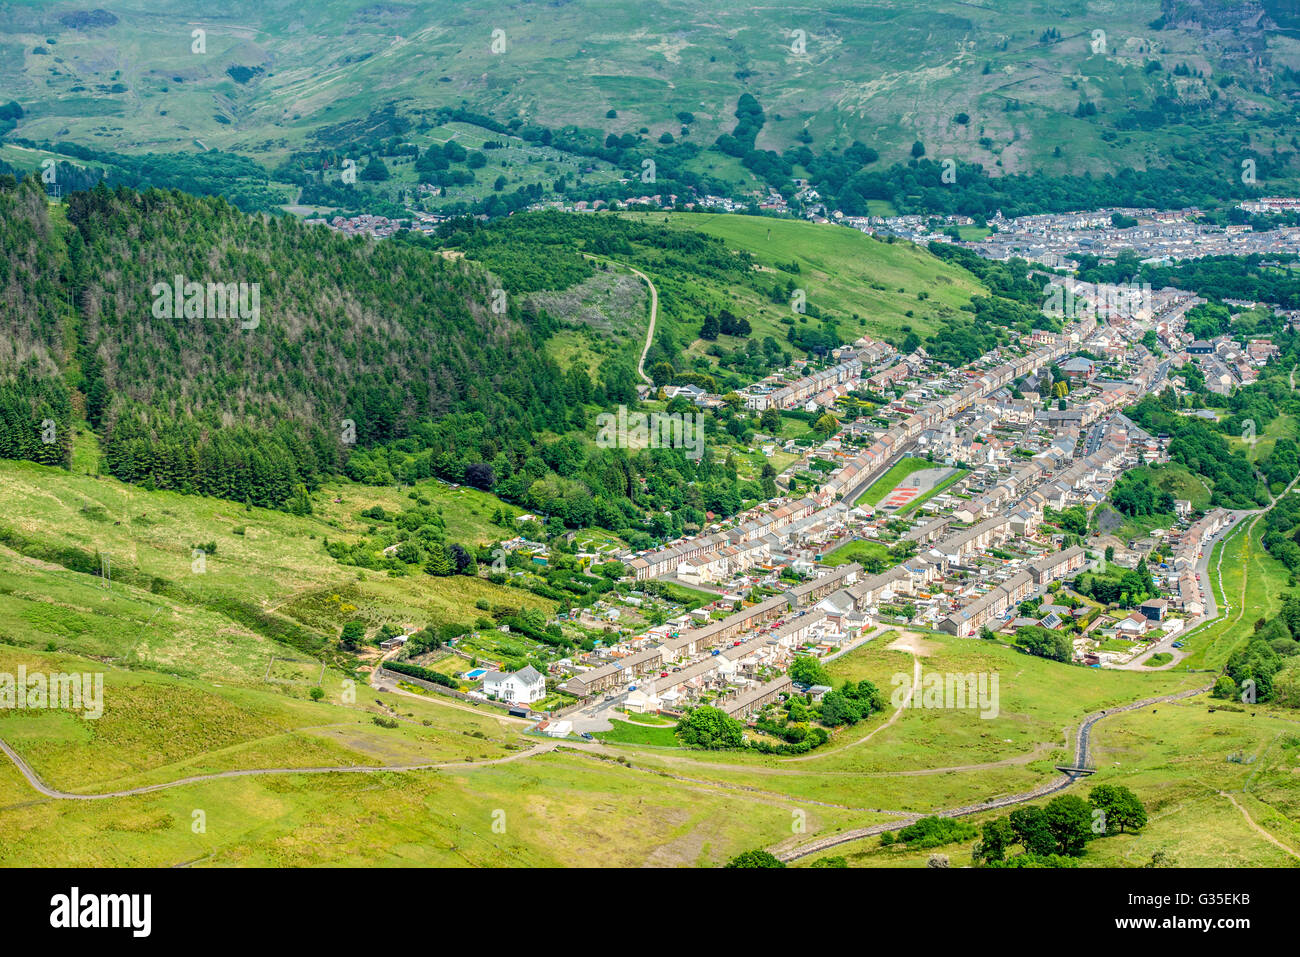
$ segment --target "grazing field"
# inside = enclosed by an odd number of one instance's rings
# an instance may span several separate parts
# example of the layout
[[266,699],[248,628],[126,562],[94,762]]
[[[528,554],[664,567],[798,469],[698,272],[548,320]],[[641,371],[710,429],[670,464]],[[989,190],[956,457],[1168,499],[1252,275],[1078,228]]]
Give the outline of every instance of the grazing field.
[[[555,603],[520,590],[462,577],[440,578],[419,574],[401,578],[338,564],[324,551],[325,538],[348,540],[364,534],[370,522],[358,513],[376,503],[394,511],[410,503],[408,492],[335,482],[313,497],[316,514],[301,517],[214,499],[141,489],[117,481],[27,463],[0,461],[0,496],[7,504],[0,521],[0,544],[52,567],[79,559],[100,568],[100,556],[106,556],[114,588],[133,586],[145,595],[161,594],[218,611],[235,601],[274,615],[288,615],[332,641],[345,621],[355,617],[375,626],[387,621],[400,625],[464,621],[477,599],[553,611]],[[422,482],[416,491],[441,507],[450,540],[487,541],[506,534],[488,521],[497,508],[520,514],[487,493],[434,481]],[[197,567],[193,548],[215,542]]]
[[[1209,711],[1205,695],[1105,719],[1095,726],[1093,747],[1098,772],[1067,791],[1083,797],[1098,784],[1121,784],[1133,790],[1146,807],[1150,822],[1138,832],[1116,833],[1091,841],[1079,861],[1080,867],[1144,867],[1159,853],[1168,867],[1300,867],[1300,811],[1294,779],[1300,772],[1300,735],[1286,711],[1260,707],[1253,718],[1249,712]],[[976,839],[924,850],[882,845],[879,837],[866,837],[798,861],[804,867],[823,857],[843,856],[851,867],[924,867],[932,853],[946,854],[952,867],[969,866]],[[975,825],[1006,814],[1006,810],[973,815],[964,819]]]
[[[1287,710],[1254,705],[1248,710],[1225,710],[1206,696],[1120,715],[1097,726],[1094,745],[1098,773],[1089,783],[1123,783],[1143,797],[1151,820],[1140,836],[1126,836],[1090,845],[1088,863],[1113,866],[1133,866],[1147,861],[1155,850],[1163,850],[1181,866],[1300,866],[1300,793],[1294,784],[1300,772],[1300,727]],[[1250,825],[1252,821],[1291,851],[1279,849]],[[1250,819],[1231,802],[1233,798],[1246,809]]]

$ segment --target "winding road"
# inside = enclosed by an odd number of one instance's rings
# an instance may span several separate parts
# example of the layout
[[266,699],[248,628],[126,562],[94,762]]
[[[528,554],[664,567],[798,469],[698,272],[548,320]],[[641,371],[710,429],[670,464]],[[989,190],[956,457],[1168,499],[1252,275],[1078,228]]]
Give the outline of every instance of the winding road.
[[645,345],[638,361],[637,370],[638,374],[646,384],[653,385],[653,380],[644,372],[644,363],[653,340],[657,317],[658,301],[658,291],[652,280],[643,272],[625,263],[621,263],[588,253],[583,253],[587,258],[600,262],[605,262],[627,269],[645,282],[649,289],[651,297],[650,308],[650,318]]
[[[793,861],[830,848],[888,831],[900,830],[923,815],[915,814],[906,819],[846,831],[822,837],[794,848],[773,849],[772,853],[784,862]],[[1102,718],[1159,704],[1178,700],[1207,692],[1211,686],[1207,686],[1164,696],[1146,699],[1127,705],[1092,713],[1083,719],[1076,734],[1075,767],[1087,768],[1091,729]],[[1065,773],[1058,779],[1027,792],[989,800],[983,803],[929,813],[942,817],[955,818],[1025,803],[1068,788],[1082,776],[1075,773]]]
[[34,790],[48,797],[63,800],[99,800],[145,794],[186,785],[224,778],[300,774],[401,772],[406,771],[475,768],[507,763],[553,750],[559,742],[542,742],[525,751],[499,758],[478,761],[398,765],[252,769],[232,770],[192,776],[165,782],[133,788],[100,793],[85,794],[62,791],[50,787],[44,783],[31,766],[6,743],[0,739],[0,750],[9,757]]

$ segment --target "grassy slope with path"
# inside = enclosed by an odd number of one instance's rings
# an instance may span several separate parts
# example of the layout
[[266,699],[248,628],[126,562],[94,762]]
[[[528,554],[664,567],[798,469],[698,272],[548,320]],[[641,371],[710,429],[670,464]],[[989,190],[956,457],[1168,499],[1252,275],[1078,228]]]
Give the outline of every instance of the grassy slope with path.
[[[845,227],[801,221],[724,214],[674,213],[627,213],[627,217],[674,229],[695,230],[723,239],[730,247],[750,251],[766,278],[784,283],[789,279],[806,292],[808,303],[842,318],[841,331],[851,338],[859,334],[897,336],[901,327],[909,326],[921,336],[933,331],[935,320],[942,315],[963,315],[957,311],[975,295],[987,294],[971,274],[941,261],[923,249],[907,243],[890,244]],[[775,321],[790,315],[788,306],[779,307],[738,290],[743,305],[757,314],[754,329],[784,340],[785,328]],[[798,274],[781,269],[792,262],[800,265]],[[923,301],[916,297],[923,292],[929,296]]]
[[[890,820],[880,809],[916,813],[1034,787],[1066,751],[1063,732],[1085,708],[1106,707],[1159,688],[1178,689],[1200,676],[1138,676],[1060,666],[987,643],[928,636],[923,668],[964,672],[994,669],[1002,675],[1000,716],[987,722],[972,712],[909,710],[840,733],[833,748],[796,764],[764,756],[702,753],[622,744],[608,753],[628,758],[630,769],[584,754],[556,752],[498,765],[438,771],[230,778],[57,810],[63,833],[77,836],[77,862],[348,863],[372,853],[387,862],[444,863],[562,862],[573,853],[592,863],[709,863],[788,835],[791,807],[807,811],[809,834],[831,833]],[[134,786],[232,768],[482,761],[508,756],[532,744],[494,716],[450,709],[438,701],[366,692],[356,706],[288,700],[275,691],[113,669],[107,701],[118,710],[109,722],[90,728],[69,716],[8,717],[2,733],[51,784],[71,790]],[[7,766],[0,770],[0,831],[5,861],[30,860],[49,849],[48,809]],[[872,642],[832,664],[837,679],[870,677],[886,690],[893,674],[914,669],[913,655]],[[380,729],[369,720],[375,696],[407,720],[396,730]],[[194,836],[184,824],[194,806],[208,810],[209,833]],[[490,839],[490,811],[500,808],[513,823],[504,839]],[[36,664],[45,653],[10,648],[0,665],[11,671],[17,654]],[[598,808],[626,808],[630,800],[639,810],[635,824]],[[134,716],[163,712],[157,727],[142,729]],[[301,840],[300,829],[333,835],[328,842]],[[56,666],[70,670],[76,661],[62,653]],[[109,832],[110,809],[123,825]]]
[[[94,723],[60,711],[0,713],[0,733],[51,787],[91,794],[234,770],[298,767],[304,774],[209,779],[147,794],[89,802],[55,802],[35,794],[10,763],[0,767],[0,863],[26,863],[68,853],[70,863],[357,863],[371,856],[387,863],[716,863],[747,847],[771,845],[788,837],[791,807],[808,812],[808,836],[830,834],[1025,791],[1053,779],[1052,765],[1069,756],[1069,732],[1083,713],[1203,684],[1202,674],[1096,671],[1032,658],[999,644],[927,635],[924,670],[1000,675],[1000,715],[987,721],[972,711],[920,709],[882,715],[837,734],[832,746],[795,761],[757,755],[666,750],[634,742],[580,752],[561,750],[488,766],[534,746],[513,723],[437,700],[367,689],[348,702],[341,673],[326,672],[324,702],[305,700],[315,673],[272,686],[260,679],[275,644],[204,609],[119,582],[106,592],[97,579],[11,552],[0,552],[1,670],[106,671],[105,717]],[[130,487],[106,479],[0,462],[9,523],[54,542],[104,549],[157,575],[187,573],[190,544],[238,522],[246,534],[224,533],[207,572],[189,585],[199,597],[246,590],[271,607],[337,583],[338,570],[316,551],[311,536],[350,529],[367,489],[332,491],[318,515],[300,518]],[[1122,863],[1140,862],[1157,845],[1186,862],[1212,862],[1219,845],[1174,824],[1185,813],[1240,838],[1237,857],[1246,862],[1290,861],[1284,851],[1258,833],[1221,791],[1229,792],[1275,840],[1293,846],[1289,790],[1299,750],[1290,743],[1297,722],[1267,709],[1251,722],[1230,713],[1204,714],[1201,698],[1119,717],[1096,730],[1099,777],[1130,784],[1161,811],[1146,834],[1097,844],[1097,861],[1123,849]],[[1235,611],[1277,599],[1279,573],[1251,530],[1225,544],[1224,583]],[[917,663],[911,653],[873,641],[831,664],[836,680],[870,678],[888,694],[895,674],[911,674]],[[435,582],[384,579],[371,585],[378,608],[397,598],[415,604]],[[1258,756],[1245,779],[1221,776],[1221,746]],[[310,768],[395,766],[449,764],[442,770],[338,774],[305,773]],[[508,837],[490,837],[490,813],[499,808],[513,821]],[[195,807],[209,814],[208,833],[196,836],[186,826]],[[1209,636],[1207,657],[1226,657],[1229,638]],[[371,719],[381,712],[400,722],[383,729]],[[1184,716],[1189,722],[1185,739],[1169,731]],[[601,758],[622,755],[630,768]]]

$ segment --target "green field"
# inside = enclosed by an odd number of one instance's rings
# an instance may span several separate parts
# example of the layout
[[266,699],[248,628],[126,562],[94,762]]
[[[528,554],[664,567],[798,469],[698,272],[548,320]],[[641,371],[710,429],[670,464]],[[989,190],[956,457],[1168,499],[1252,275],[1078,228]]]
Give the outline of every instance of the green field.
[[[145,490],[113,480],[25,463],[0,461],[0,493],[7,505],[0,527],[0,545],[6,544],[57,576],[71,549],[92,559],[105,554],[115,588],[133,589],[144,609],[123,612],[129,621],[149,619],[158,593],[177,601],[171,617],[185,619],[187,606],[205,607],[219,616],[231,601],[303,624],[323,641],[335,639],[344,622],[357,618],[376,628],[387,621],[400,626],[464,621],[477,600],[553,611],[555,603],[522,591],[471,578],[394,577],[338,564],[323,550],[325,538],[349,540],[365,532],[368,522],[357,513],[374,504],[400,509],[406,493],[337,482],[316,496],[316,515],[298,517],[274,510],[248,508],[220,500]],[[420,493],[442,504],[450,535],[454,529],[468,540],[503,537],[486,520],[500,501],[477,490],[450,487],[436,481],[420,485]],[[79,651],[108,640],[91,626],[64,630],[77,637]],[[192,554],[195,544],[217,544],[198,571]],[[179,653],[168,652],[176,667],[182,667]],[[124,646],[131,625],[123,627]],[[169,620],[160,614],[156,626]]]
[[638,724],[639,716],[632,716],[629,721],[611,720],[612,730],[593,733],[599,740],[610,743],[646,745],[675,748],[680,746],[672,727],[664,726],[649,727]]
[[[1260,708],[1256,717],[1223,711],[1208,712],[1204,696],[1105,719],[1094,727],[1094,748],[1099,772],[1068,792],[1086,796],[1091,787],[1105,783],[1124,784],[1135,791],[1146,807],[1150,822],[1140,832],[1116,834],[1088,842],[1081,867],[1146,867],[1157,852],[1164,854],[1167,867],[1300,867],[1300,814],[1293,779],[1300,771],[1300,738],[1287,714]],[[798,861],[801,867],[827,856],[844,856],[851,867],[924,867],[933,852],[948,855],[951,867],[970,866],[973,841],[917,850],[882,846],[878,837],[866,837]],[[976,826],[1007,811],[973,815],[965,819]]]
[[[1231,608],[1224,617],[1192,632],[1183,640],[1191,654],[1177,668],[1221,668],[1233,651],[1245,641],[1257,619],[1273,617],[1281,606],[1283,597],[1290,590],[1288,570],[1269,555],[1262,545],[1263,523],[1256,518],[1247,518],[1238,524],[1224,541],[1219,542],[1211,553],[1208,573],[1203,586],[1213,589],[1217,605],[1222,611],[1225,596]],[[1222,575],[1222,591],[1219,584],[1219,568]]]
[[853,562],[860,563],[870,558],[889,558],[889,548],[881,542],[854,540],[839,546],[827,553],[820,559],[821,563],[832,567]]
[[891,493],[909,476],[924,469],[933,467],[933,463],[925,459],[912,456],[906,456],[894,465],[889,470],[866,489],[854,504],[877,505]]
[[903,517],[918,509],[929,500],[940,494],[970,474],[968,469],[956,469],[953,473],[897,510],[896,515]]
[[[750,251],[761,271],[775,272],[792,279],[818,309],[843,318],[842,331],[859,330],[874,336],[895,336],[904,325],[923,335],[933,331],[938,318],[953,315],[975,295],[985,294],[983,288],[969,273],[947,264],[911,243],[890,244],[842,226],[726,214],[677,213],[627,213],[627,217],[682,230],[697,230],[723,239],[729,246]],[[784,338],[784,329],[772,321],[789,314],[788,307],[782,311],[759,299],[752,304],[741,300],[765,320],[764,334],[774,331]],[[785,268],[793,262],[800,266],[797,274]],[[916,296],[923,291],[930,297],[921,302]]]

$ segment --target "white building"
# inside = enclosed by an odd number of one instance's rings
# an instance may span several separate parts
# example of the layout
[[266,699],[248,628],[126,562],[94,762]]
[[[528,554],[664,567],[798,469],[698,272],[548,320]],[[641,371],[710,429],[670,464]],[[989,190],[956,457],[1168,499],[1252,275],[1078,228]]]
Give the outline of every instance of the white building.
[[484,675],[482,690],[487,695],[495,696],[497,700],[520,704],[530,704],[544,698],[546,694],[544,676],[530,665],[514,673],[506,673],[490,671]]
[[557,721],[542,722],[537,726],[537,730],[548,736],[556,738],[565,738],[571,735],[573,731],[573,726],[571,721],[567,720],[555,720]]

